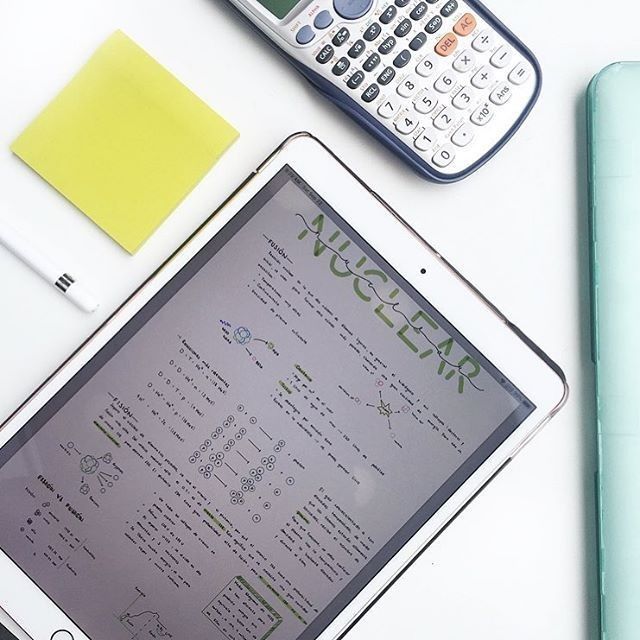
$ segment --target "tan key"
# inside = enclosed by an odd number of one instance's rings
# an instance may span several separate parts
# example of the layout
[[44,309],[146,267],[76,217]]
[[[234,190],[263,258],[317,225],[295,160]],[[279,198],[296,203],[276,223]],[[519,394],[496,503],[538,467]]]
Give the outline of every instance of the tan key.
[[435,52],[444,57],[451,55],[456,49],[458,44],[458,39],[454,33],[447,33],[438,43],[435,47]]
[[470,13],[466,13],[455,25],[453,29],[456,34],[463,37],[468,35],[473,32],[477,25],[477,22],[474,16]]

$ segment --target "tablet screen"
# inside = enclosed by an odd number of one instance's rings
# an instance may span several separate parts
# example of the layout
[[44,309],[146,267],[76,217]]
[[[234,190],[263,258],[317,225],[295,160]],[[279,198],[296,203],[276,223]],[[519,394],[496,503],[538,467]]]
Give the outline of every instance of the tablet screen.
[[91,639],[285,640],[314,638],[534,409],[531,402],[370,246],[292,168],[285,166],[219,233],[50,400],[0,452],[0,546]]

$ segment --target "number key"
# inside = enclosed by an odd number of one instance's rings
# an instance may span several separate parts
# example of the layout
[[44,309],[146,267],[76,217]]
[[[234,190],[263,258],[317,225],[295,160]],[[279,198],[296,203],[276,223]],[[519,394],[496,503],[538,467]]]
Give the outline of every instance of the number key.
[[432,90],[425,88],[419,92],[414,100],[414,106],[417,111],[422,114],[428,114],[434,110],[438,102],[437,97]]
[[397,93],[401,96],[407,98],[414,94],[417,90],[418,86],[418,80],[417,76],[413,75],[409,75],[403,79],[400,83],[397,88]]
[[406,108],[399,116],[395,123],[395,126],[399,133],[406,135],[410,134],[416,128],[418,123],[418,119]]
[[441,74],[434,84],[434,88],[441,93],[447,93],[452,90],[456,83],[456,77],[447,70]]
[[467,86],[460,91],[456,95],[453,99],[452,103],[454,107],[461,110],[468,108],[474,99],[473,93]]
[[435,165],[441,168],[444,168],[450,164],[454,160],[455,156],[455,152],[454,148],[450,145],[445,145],[434,155],[432,160]]
[[433,120],[434,126],[438,129],[443,131],[449,128],[453,124],[456,114],[449,108],[444,108]]
[[416,67],[416,71],[420,76],[424,77],[428,77],[434,72],[435,68],[434,58],[431,56],[426,56],[422,60]]
[[378,114],[383,118],[388,119],[393,118],[397,114],[400,109],[400,103],[394,99],[391,98],[386,100],[379,106],[378,110]]
[[421,151],[426,151],[432,148],[434,144],[437,137],[437,133],[430,129],[425,128],[414,140],[414,144],[417,149]]

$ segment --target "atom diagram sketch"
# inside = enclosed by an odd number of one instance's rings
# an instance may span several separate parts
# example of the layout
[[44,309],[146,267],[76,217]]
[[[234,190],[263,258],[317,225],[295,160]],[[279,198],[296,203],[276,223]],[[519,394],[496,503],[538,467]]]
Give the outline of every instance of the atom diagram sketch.
[[391,407],[391,402],[386,402],[385,404],[382,393],[382,390],[379,390],[379,400],[378,404],[367,403],[367,407],[373,408],[377,410],[380,416],[386,418],[388,427],[392,437],[395,439],[396,435],[393,431],[392,424],[392,417],[393,415],[401,413],[400,411],[394,411]]
[[81,453],[73,442],[68,442],[67,447],[68,449],[75,452],[80,455],[79,468],[82,474],[81,478],[81,482],[79,490],[82,495],[87,495],[91,493],[92,485],[102,494],[106,493],[107,489],[113,488],[115,482],[119,480],[120,476],[113,460],[113,455],[108,452],[99,457],[93,455]]

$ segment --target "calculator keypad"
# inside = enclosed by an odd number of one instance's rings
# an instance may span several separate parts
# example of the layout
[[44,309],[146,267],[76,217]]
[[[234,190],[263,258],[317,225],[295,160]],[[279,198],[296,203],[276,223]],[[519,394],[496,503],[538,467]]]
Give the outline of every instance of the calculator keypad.
[[[361,21],[335,21],[308,49],[316,69],[340,87],[424,161],[445,175],[460,173],[478,161],[503,138],[519,118],[533,96],[536,86],[535,72],[529,60],[496,31],[463,0],[379,0]],[[320,21],[324,25],[329,19],[324,15]]]

